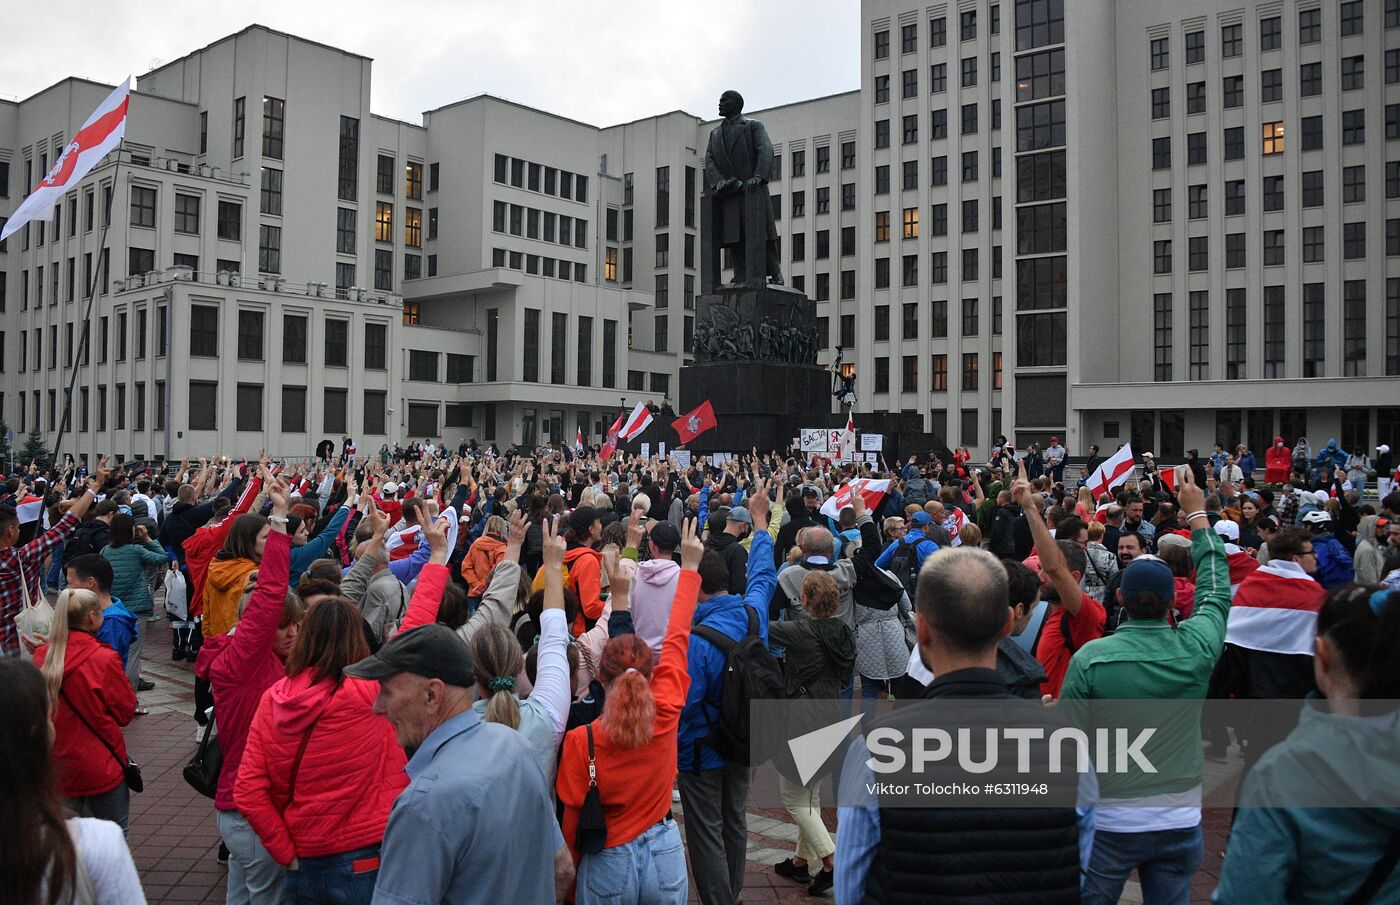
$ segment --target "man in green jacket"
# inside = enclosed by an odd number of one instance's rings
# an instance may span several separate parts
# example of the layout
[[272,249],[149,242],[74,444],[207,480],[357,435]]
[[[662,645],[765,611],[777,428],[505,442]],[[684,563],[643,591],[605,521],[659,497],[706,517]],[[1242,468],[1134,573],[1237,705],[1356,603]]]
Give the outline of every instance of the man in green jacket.
[[[1061,693],[1061,703],[1070,719],[1090,709],[1074,701],[1117,701],[1121,704],[1093,707],[1095,725],[1128,726],[1129,739],[1148,727],[1156,730],[1141,749],[1158,773],[1122,773],[1108,772],[1108,764],[1099,764],[1102,799],[1096,814],[1096,835],[1084,886],[1084,905],[1117,903],[1129,873],[1137,868],[1146,902],[1184,902],[1203,856],[1200,774],[1204,763],[1199,714],[1213,668],[1222,651],[1231,600],[1229,572],[1222,540],[1211,530],[1202,492],[1188,468],[1179,470],[1179,500],[1192,532],[1191,556],[1197,570],[1193,616],[1173,627],[1165,618],[1175,596],[1171,568],[1154,556],[1138,558],[1125,569],[1117,594],[1127,618],[1113,635],[1089,642],[1073,656]],[[1137,703],[1151,698],[1164,702],[1158,708]]]

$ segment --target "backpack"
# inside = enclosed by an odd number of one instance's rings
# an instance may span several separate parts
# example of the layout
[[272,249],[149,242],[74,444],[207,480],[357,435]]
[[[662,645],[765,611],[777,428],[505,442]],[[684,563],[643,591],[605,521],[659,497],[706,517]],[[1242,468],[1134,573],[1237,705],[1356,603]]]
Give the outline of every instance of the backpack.
[[94,544],[94,534],[102,527],[100,523],[87,522],[66,543],[63,552],[61,563],[65,568],[76,556],[100,552],[99,548]]
[[888,571],[894,574],[912,601],[916,596],[917,579],[921,564],[917,552],[917,544],[908,544],[901,539],[890,559],[888,567]]
[[695,769],[699,771],[701,746],[709,746],[731,763],[755,766],[756,752],[751,751],[750,702],[763,699],[776,700],[787,699],[786,688],[781,667],[760,636],[757,611],[752,607],[745,605],[748,618],[747,633],[741,640],[736,641],[717,629],[704,625],[693,625],[692,634],[707,640],[725,655],[725,665],[720,678],[719,712],[716,719],[709,721],[709,734],[696,742]]
[[929,501],[929,488],[927,480],[921,477],[909,479],[905,484],[904,495],[905,502],[922,506]]

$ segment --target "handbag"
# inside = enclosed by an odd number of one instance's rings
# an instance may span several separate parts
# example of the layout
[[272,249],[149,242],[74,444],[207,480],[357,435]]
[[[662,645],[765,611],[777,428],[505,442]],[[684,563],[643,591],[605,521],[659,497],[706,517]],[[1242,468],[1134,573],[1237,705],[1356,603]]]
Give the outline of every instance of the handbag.
[[[46,635],[50,632],[54,611],[47,599],[41,596],[37,603],[31,601],[27,580],[21,560],[17,560],[17,567],[20,573],[22,597],[22,606],[20,612],[13,618],[17,632],[21,635],[35,636]],[[21,643],[20,648],[21,657],[32,662],[33,654]]]
[[596,780],[596,765],[592,724],[587,724],[586,728],[588,747],[588,759],[589,787],[581,808],[576,836],[576,846],[581,853],[591,854],[599,852],[605,847],[607,835],[606,821]]
[[122,768],[125,783],[131,791],[139,793],[144,791],[144,783],[139,765],[130,759],[121,757],[110,743],[95,730],[82,714],[71,702],[67,697],[65,690],[60,685],[60,697],[68,706],[92,735],[98,739]]
[[194,755],[183,769],[183,777],[188,784],[203,796],[213,799],[216,795],[218,782],[223,760],[223,755],[217,734],[214,730],[216,721],[211,713],[205,724],[203,735]]

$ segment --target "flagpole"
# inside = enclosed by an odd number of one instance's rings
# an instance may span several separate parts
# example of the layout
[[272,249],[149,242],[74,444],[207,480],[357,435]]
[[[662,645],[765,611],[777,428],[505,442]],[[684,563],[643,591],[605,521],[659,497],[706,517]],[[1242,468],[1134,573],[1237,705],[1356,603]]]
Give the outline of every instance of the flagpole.
[[[93,311],[97,295],[96,289],[101,277],[108,270],[106,247],[108,234],[113,216],[112,209],[117,202],[118,177],[124,146],[124,137],[115,150],[116,156],[112,173],[112,202],[103,213],[104,222],[101,231],[96,255],[97,261],[88,290],[87,306],[73,367],[64,401],[64,409],[54,444],[53,454],[54,466],[60,461],[62,444],[72,416],[72,397],[88,345]],[[97,188],[101,187],[100,179]]]

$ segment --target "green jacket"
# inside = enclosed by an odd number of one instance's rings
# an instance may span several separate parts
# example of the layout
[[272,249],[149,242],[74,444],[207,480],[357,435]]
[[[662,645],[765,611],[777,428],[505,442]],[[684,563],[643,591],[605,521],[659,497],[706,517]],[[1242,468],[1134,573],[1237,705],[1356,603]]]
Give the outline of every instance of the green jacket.
[[[789,702],[785,708],[785,738],[793,739],[838,721],[842,714],[839,702],[841,692],[852,679],[856,651],[854,631],[840,616],[817,620],[810,619],[775,621],[769,624],[770,643],[784,647],[783,669]],[[789,780],[800,783],[801,779],[788,746],[782,746],[774,758],[775,767]],[[820,781],[820,772],[811,782]]]
[[[1148,727],[1156,730],[1141,750],[1160,772],[1156,775],[1099,773],[1104,798],[1126,798],[1161,792],[1185,791],[1199,784],[1204,761],[1200,725],[1200,711],[1213,669],[1222,652],[1231,601],[1229,571],[1222,539],[1210,529],[1193,530],[1191,555],[1197,571],[1193,615],[1173,628],[1166,620],[1127,620],[1113,635],[1091,641],[1073,655],[1060,697],[1067,716],[1082,725],[1127,727],[1130,739]],[[1114,701],[1122,704],[1086,706],[1063,703],[1075,701]],[[1143,706],[1145,699],[1160,703]]]
[[102,554],[110,564],[114,573],[111,595],[122,600],[129,611],[136,616],[153,612],[153,598],[147,579],[146,569],[150,566],[164,566],[168,561],[168,555],[156,540],[143,545],[134,542],[120,547],[108,546],[103,548]]

